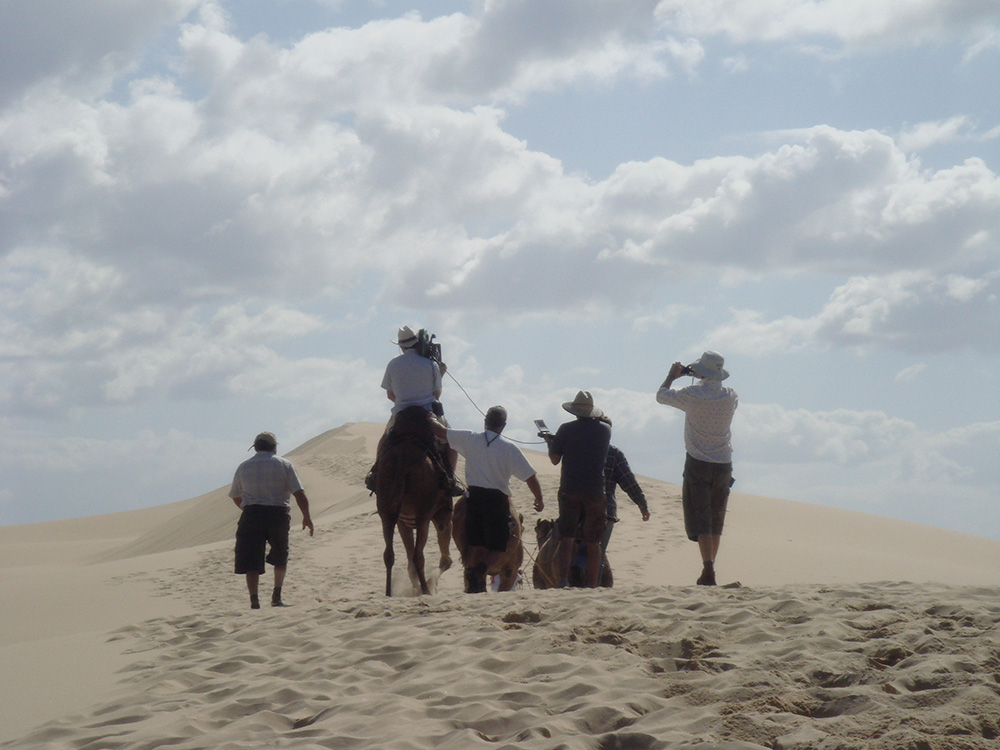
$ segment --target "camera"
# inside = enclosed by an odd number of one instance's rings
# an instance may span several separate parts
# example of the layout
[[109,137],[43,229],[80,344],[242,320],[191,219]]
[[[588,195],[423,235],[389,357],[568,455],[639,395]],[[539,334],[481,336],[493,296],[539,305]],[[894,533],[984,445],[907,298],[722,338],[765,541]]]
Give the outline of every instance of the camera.
[[441,364],[441,345],[438,343],[434,343],[435,335],[430,333],[425,329],[418,330],[418,341],[415,348],[419,355],[437,362]]
[[681,376],[693,376],[696,374],[690,366],[683,366],[681,370]]

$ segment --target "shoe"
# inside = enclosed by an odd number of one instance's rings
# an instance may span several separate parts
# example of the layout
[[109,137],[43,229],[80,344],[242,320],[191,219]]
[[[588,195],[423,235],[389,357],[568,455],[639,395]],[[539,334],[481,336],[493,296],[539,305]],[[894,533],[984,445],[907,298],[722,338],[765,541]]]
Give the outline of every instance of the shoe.
[[285,606],[282,601],[281,596],[281,588],[275,588],[272,595],[271,604],[272,607],[281,607]]
[[251,609],[260,609],[259,599],[257,595],[250,595],[250,605]]
[[716,586],[716,581],[714,567],[710,564],[705,566],[701,575],[696,582],[697,585],[710,586]]

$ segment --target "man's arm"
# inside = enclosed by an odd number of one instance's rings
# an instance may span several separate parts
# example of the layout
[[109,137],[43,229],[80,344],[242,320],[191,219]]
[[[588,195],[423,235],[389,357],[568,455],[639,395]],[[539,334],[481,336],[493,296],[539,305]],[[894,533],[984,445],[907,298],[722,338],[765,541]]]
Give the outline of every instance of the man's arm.
[[617,484],[624,490],[629,497],[638,507],[642,515],[643,521],[649,521],[650,515],[645,496],[626,460],[622,469],[621,477],[617,480]]
[[232,499],[237,508],[242,509],[242,497],[238,496],[237,497],[233,497]]
[[302,529],[308,528],[311,536],[313,536],[314,528],[309,509],[309,503],[304,490],[296,490],[293,494],[303,517]]
[[432,414],[429,419],[429,424],[434,435],[438,438],[447,442],[447,428]]
[[535,499],[534,507],[536,511],[541,512],[544,508],[544,503],[540,486],[536,475],[531,475],[525,482]]
[[548,455],[552,464],[557,466],[560,462],[562,457],[561,448],[556,444],[555,435],[549,432],[540,432],[539,436],[543,438],[547,444],[548,450]]
[[661,389],[665,388],[669,389],[674,381],[683,374],[684,366],[679,362],[674,362],[671,366],[666,378],[660,387]]

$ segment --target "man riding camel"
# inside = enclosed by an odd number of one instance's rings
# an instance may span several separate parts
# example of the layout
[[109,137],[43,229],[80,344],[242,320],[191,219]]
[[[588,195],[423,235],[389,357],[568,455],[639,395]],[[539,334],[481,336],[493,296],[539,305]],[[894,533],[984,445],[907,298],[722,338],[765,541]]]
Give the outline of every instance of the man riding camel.
[[[380,441],[378,451],[380,455],[385,438],[391,432],[397,413],[410,406],[419,406],[436,415],[447,424],[440,398],[443,386],[442,377],[448,368],[440,359],[440,348],[430,352],[421,351],[420,344],[423,339],[408,326],[402,326],[398,331],[396,343],[402,351],[387,364],[381,386],[386,392],[386,396],[393,404],[386,430]],[[454,471],[457,464],[457,453],[442,446],[443,465],[452,495],[459,495],[463,492],[455,486]],[[378,458],[366,478],[366,487],[374,492],[378,462]]]

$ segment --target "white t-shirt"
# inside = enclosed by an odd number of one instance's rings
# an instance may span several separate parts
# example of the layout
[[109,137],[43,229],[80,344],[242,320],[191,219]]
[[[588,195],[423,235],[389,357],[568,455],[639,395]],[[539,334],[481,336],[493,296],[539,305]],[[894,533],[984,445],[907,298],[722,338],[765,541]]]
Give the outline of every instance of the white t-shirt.
[[676,390],[661,387],[656,396],[658,402],[683,410],[685,414],[684,438],[687,453],[697,459],[712,463],[728,463],[732,462],[731,422],[738,403],[737,393],[731,388],[722,386],[719,380],[702,380],[697,384]]
[[410,348],[391,360],[387,365],[381,387],[395,395],[395,400],[391,412],[393,416],[406,407],[414,405],[429,406],[436,398],[433,392],[442,390],[441,372],[438,363],[428,358],[420,356],[415,349]]
[[535,475],[535,471],[518,447],[506,441],[493,431],[477,432],[449,429],[446,434],[449,445],[466,458],[465,471],[467,485],[499,490],[509,497],[511,493],[509,482],[512,475],[523,482]]

